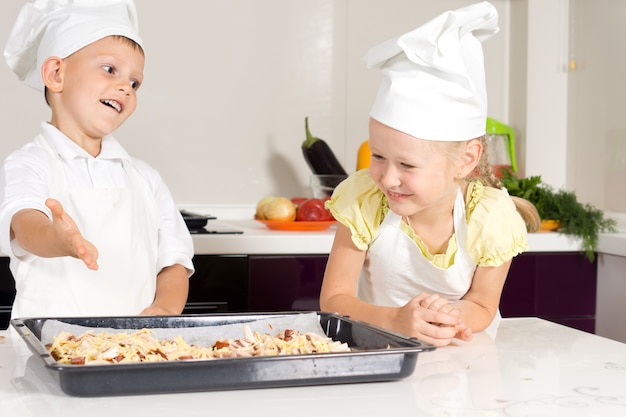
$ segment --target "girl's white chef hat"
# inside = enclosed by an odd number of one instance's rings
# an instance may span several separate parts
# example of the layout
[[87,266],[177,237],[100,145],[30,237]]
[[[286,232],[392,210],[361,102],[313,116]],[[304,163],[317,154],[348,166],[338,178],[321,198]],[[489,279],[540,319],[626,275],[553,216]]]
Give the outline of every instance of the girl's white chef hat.
[[41,75],[41,68],[45,60],[52,56],[65,58],[83,47],[107,36],[118,35],[130,38],[141,46],[141,39],[138,33],[138,22],[136,10],[133,0],[35,0],[23,6],[19,13],[4,50],[4,56],[9,66],[24,83],[43,92],[44,86]]
[[453,11],[446,12],[413,31],[383,43],[371,49],[365,56],[368,68],[380,68],[384,76],[370,114],[372,118],[390,127],[421,139],[445,141],[464,141],[484,135],[486,128],[487,104],[482,43],[498,31],[498,15],[494,6],[487,2],[482,2]]

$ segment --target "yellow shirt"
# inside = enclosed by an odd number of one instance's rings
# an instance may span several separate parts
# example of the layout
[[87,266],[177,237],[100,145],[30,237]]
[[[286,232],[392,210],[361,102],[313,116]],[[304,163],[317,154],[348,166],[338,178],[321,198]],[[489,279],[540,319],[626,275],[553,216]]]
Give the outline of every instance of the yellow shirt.
[[[466,192],[467,250],[470,256],[478,266],[498,266],[527,249],[527,232],[526,227],[513,202],[506,191],[486,186],[477,181],[471,181]],[[387,199],[370,177],[369,170],[365,169],[353,174],[339,185],[326,205],[338,221],[350,229],[352,234],[352,240],[358,249],[367,250],[377,235],[378,229],[389,209]],[[457,247],[456,234],[450,238],[446,253],[432,255],[418,235],[406,224],[402,222],[401,227],[416,243],[424,256],[436,266],[447,269],[453,262]]]

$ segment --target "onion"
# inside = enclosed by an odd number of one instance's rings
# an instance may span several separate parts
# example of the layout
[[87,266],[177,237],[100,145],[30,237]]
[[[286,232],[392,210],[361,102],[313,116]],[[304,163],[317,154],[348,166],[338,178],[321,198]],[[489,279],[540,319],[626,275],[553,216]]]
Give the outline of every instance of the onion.
[[264,213],[265,209],[265,207],[268,203],[276,198],[276,197],[272,196],[268,196],[260,200],[257,204],[256,208],[255,217],[253,218],[260,220],[267,220]]
[[296,205],[289,199],[285,197],[277,197],[270,200],[263,205],[263,214],[266,220],[279,221],[295,221],[296,217]]

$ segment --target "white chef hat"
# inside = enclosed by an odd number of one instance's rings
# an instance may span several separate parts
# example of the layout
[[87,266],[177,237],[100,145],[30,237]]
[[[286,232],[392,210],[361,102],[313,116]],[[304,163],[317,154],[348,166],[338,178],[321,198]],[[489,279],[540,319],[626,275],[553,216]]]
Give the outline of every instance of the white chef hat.
[[421,139],[445,141],[465,141],[485,134],[487,111],[487,104],[482,43],[498,31],[498,15],[494,6],[487,2],[482,2],[453,11],[446,12],[416,29],[372,48],[365,56],[368,68],[380,68],[384,76],[370,114],[372,118],[390,127]]
[[5,48],[4,55],[8,65],[24,83],[43,92],[44,86],[41,74],[42,65],[47,58],[54,56],[65,58],[80,49],[98,40],[111,35],[118,35],[126,37],[141,45],[141,39],[138,33],[138,22],[136,10],[133,0],[33,0],[33,2],[25,4],[20,11]]

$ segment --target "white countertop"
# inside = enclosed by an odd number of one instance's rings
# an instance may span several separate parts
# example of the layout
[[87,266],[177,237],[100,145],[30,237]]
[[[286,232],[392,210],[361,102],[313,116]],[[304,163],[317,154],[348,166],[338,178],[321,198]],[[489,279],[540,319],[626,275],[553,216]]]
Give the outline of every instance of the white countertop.
[[626,409],[626,344],[621,343],[539,319],[529,318],[503,319],[495,341],[483,333],[477,334],[473,342],[455,345],[420,354],[415,372],[404,380],[390,382],[287,388],[118,397],[89,398],[69,397],[60,391],[44,368],[23,365],[28,355],[22,357],[25,344],[14,332],[0,331],[5,338],[0,344],[0,416],[65,416],[77,414],[93,417],[126,416],[261,416],[294,415],[303,417],[327,415],[350,416],[379,416],[390,415],[423,416],[484,416],[503,417],[532,416],[573,417],[582,416],[623,417]]
[[[234,227],[243,231],[242,235],[193,235],[195,254],[329,254],[332,244],[335,230],[334,226],[324,231],[307,232],[291,231],[276,231],[270,230],[263,224],[252,219],[256,207],[252,205],[241,205],[237,206],[229,205],[199,206],[188,205],[180,207],[199,214],[210,214],[216,216],[217,220],[208,221],[210,226],[217,225]],[[528,235],[529,252],[577,252],[581,250],[581,243],[579,239],[553,232],[545,233],[532,233]],[[606,253],[626,256],[626,233],[601,234],[598,247]]]
[[[237,219],[230,219],[221,220],[211,220],[209,226],[229,226],[243,231],[243,234],[235,235],[217,235],[209,234],[193,235],[195,254],[329,254],[332,244],[336,227],[332,225],[329,229],[322,231],[305,232],[297,231],[280,231],[270,230],[263,224],[252,219],[243,220]],[[528,234],[529,252],[572,252],[580,251],[581,245],[579,240],[555,232],[533,233]]]
[[[270,230],[263,224],[252,219],[256,207],[250,204],[236,205],[222,205],[200,206],[187,204],[178,207],[199,214],[216,216],[218,220],[211,220],[208,227],[223,226],[241,230],[244,234],[193,234],[194,254],[203,255],[284,255],[328,254],[332,246],[336,226],[323,231],[280,231]],[[554,232],[528,234],[529,252],[581,252],[581,243],[579,239]],[[600,233],[597,252],[626,257],[626,219],[619,218],[618,233]]]
[[599,253],[626,257],[626,233],[621,232],[619,233],[600,233],[598,241],[597,252]]

